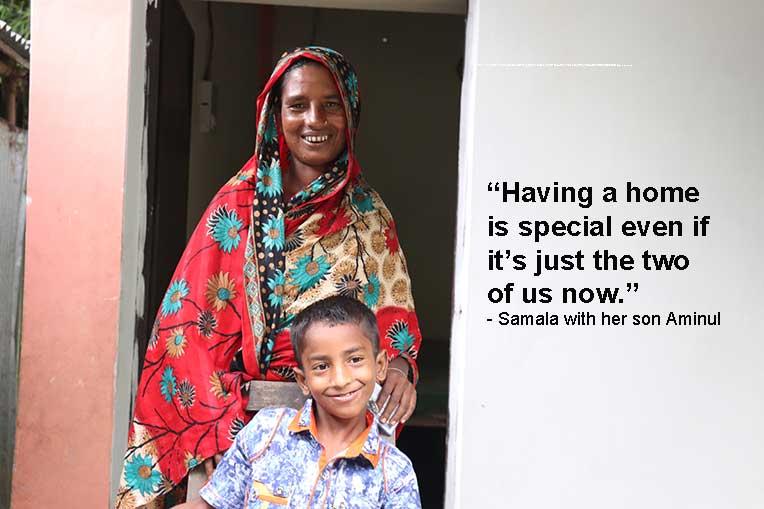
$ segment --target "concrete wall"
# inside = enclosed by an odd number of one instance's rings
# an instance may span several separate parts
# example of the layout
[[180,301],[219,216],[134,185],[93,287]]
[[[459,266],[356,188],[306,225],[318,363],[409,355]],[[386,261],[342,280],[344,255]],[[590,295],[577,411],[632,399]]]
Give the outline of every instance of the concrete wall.
[[[463,147],[457,273],[457,310],[453,345],[448,507],[587,508],[755,508],[764,506],[764,384],[761,299],[764,277],[760,261],[763,244],[761,230],[764,147],[760,141],[764,126],[764,70],[758,62],[764,41],[762,3],[617,1],[550,2],[482,0],[471,2],[461,143]],[[691,223],[695,213],[713,217],[709,237],[626,239],[622,237],[557,239],[535,244],[522,237],[487,238],[488,215],[517,219],[581,218],[585,214],[591,217],[613,214],[614,220],[676,218]],[[644,250],[689,254],[692,266],[684,272],[594,272],[550,273],[535,279],[530,271],[488,271],[486,251],[498,247],[534,255],[537,248],[559,253],[602,248],[639,254]],[[602,205],[599,199],[589,210],[563,204],[533,205],[502,204],[487,183],[505,180],[530,185],[623,186],[628,179],[636,184],[698,186],[702,199],[696,205],[648,205]],[[559,313],[581,311],[619,313],[722,312],[721,327],[501,327],[496,320],[498,313]],[[606,305],[524,305],[517,294],[511,304],[491,305],[486,298],[489,289],[511,280],[518,286],[625,286],[627,281],[639,282],[639,293],[625,295],[623,304]],[[582,64],[620,63],[631,67],[528,67],[510,64]]]
[[31,34],[35,48],[32,60],[26,253],[19,399],[12,506],[17,509],[47,507],[105,507],[109,502],[118,320],[120,302],[121,250],[123,227],[123,192],[128,171],[128,100],[133,2],[107,3],[89,0],[66,2],[36,0]]
[[[408,259],[416,304],[426,339],[448,340],[450,328],[457,171],[458,96],[461,82],[457,67],[463,54],[464,20],[461,16],[279,7],[275,9],[273,60],[265,65],[269,70],[283,51],[309,43],[315,29],[316,42],[342,51],[354,65],[359,75],[363,106],[358,146],[359,158],[368,180],[381,194],[396,218],[401,241]],[[261,85],[255,77],[255,6],[218,3],[212,5],[216,29],[212,76],[217,85],[216,114],[218,128],[211,134],[192,133],[188,231],[194,227],[215,190],[229,178],[252,153],[254,136],[254,101]],[[183,4],[196,33],[195,76],[201,77],[207,41],[205,6],[200,2],[188,1]]]

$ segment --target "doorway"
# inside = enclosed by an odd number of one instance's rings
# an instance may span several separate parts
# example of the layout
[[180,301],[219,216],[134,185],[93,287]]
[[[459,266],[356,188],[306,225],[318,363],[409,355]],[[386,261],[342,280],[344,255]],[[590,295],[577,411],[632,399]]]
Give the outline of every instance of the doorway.
[[[145,274],[147,307],[145,316],[151,320],[185,242],[159,242],[162,228],[183,232],[187,240],[215,192],[249,159],[254,148],[255,99],[282,51],[314,43],[341,51],[353,64],[358,74],[362,101],[362,112],[357,144],[358,159],[370,184],[381,194],[396,220],[400,241],[405,251],[423,337],[417,410],[398,440],[398,446],[413,460],[425,508],[443,507],[445,475],[451,308],[456,217],[459,111],[465,32],[464,15],[257,5],[224,1],[166,0],[162,4],[177,3],[193,36],[184,51],[191,51],[190,72],[172,69],[179,64],[178,52],[163,53],[153,61],[149,52],[148,75],[172,75],[190,95],[179,97],[186,105],[187,138],[179,172],[168,179],[185,190],[183,196],[172,194],[174,202],[166,201],[158,187],[148,192],[148,211],[175,208],[165,226],[148,227],[145,253],[162,262]],[[175,141],[160,141],[163,130],[149,111],[148,136],[157,129],[156,161],[179,149]],[[186,30],[185,23],[160,25],[161,38],[172,39],[168,31]],[[158,166],[149,164],[149,182],[159,182]],[[149,334],[145,324],[138,336],[144,343]],[[155,111],[161,113],[163,99],[160,95]]]

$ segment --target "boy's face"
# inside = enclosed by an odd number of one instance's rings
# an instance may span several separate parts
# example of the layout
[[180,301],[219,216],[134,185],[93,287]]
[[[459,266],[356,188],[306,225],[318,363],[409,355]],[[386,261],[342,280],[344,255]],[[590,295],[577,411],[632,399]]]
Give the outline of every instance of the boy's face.
[[366,406],[372,394],[375,382],[384,380],[387,367],[387,358],[385,352],[380,352],[375,356],[372,348],[372,344],[358,325],[351,323],[330,326],[319,322],[310,326],[305,334],[299,367],[295,371],[298,383],[305,394],[311,394],[317,406],[318,418],[331,418],[339,420],[349,420],[356,419],[365,415]]

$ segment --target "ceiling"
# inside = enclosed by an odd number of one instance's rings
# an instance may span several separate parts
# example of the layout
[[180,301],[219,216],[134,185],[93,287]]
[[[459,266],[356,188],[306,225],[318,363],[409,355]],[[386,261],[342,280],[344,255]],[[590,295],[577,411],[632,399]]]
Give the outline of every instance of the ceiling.
[[434,13],[466,15],[467,11],[467,0],[337,0],[212,0],[215,1],[273,5],[324,8],[333,8],[367,10]]

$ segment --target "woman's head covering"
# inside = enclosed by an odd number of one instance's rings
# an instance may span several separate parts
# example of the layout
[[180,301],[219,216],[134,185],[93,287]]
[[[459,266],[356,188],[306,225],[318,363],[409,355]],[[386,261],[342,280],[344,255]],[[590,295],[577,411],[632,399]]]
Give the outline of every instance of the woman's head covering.
[[[339,52],[326,48],[309,45],[283,54],[257,100],[257,130],[254,159],[257,163],[255,213],[253,220],[255,234],[251,239],[253,250],[249,267],[254,270],[257,263],[255,253],[267,253],[268,262],[258,268],[258,276],[251,279],[250,286],[260,286],[260,295],[248,295],[254,335],[262,340],[256,342],[259,371],[264,374],[271,361],[275,333],[285,325],[281,306],[283,299],[269,298],[268,281],[281,281],[284,276],[284,257],[285,237],[291,235],[306,217],[323,207],[336,205],[348,183],[358,177],[361,170],[353,151],[355,136],[360,118],[360,97],[357,77],[350,63]],[[283,175],[290,163],[288,146],[277,122],[281,86],[287,73],[305,60],[316,62],[330,71],[342,101],[346,117],[345,150],[328,167],[327,171],[308,186],[284,203],[283,188]]]
[[[303,203],[320,201],[331,197],[349,181],[360,173],[360,168],[354,156],[354,147],[355,137],[360,119],[360,97],[356,73],[349,62],[339,53],[331,49],[315,46],[303,47],[283,54],[257,100],[255,157],[261,161],[278,162],[280,170],[285,170],[289,164],[289,152],[283,135],[278,128],[277,115],[280,110],[280,91],[285,75],[296,66],[306,60],[317,62],[330,71],[341,97],[346,117],[346,149],[331,166],[333,172],[325,178],[332,183],[319,195],[313,193],[304,197]],[[300,207],[298,203],[293,203],[292,207]]]
[[[315,301],[337,294],[358,298],[375,313],[380,331],[380,344],[390,358],[403,357],[409,360],[416,377],[416,358],[421,340],[405,259],[401,250],[392,216],[378,195],[363,180],[352,148],[361,110],[356,76],[349,63],[335,50],[307,46],[283,55],[257,102],[257,134],[255,154],[215,196],[188,242],[157,314],[141,375],[116,507],[138,507],[172,490],[188,471],[216,453],[224,451],[249,419],[242,384],[251,379],[291,380],[295,363],[288,327],[295,314]],[[289,166],[288,150],[277,125],[274,88],[290,67],[301,59],[316,61],[330,70],[341,95],[347,117],[346,149],[329,165],[327,171],[285,203],[281,175]],[[242,352],[244,371],[231,368],[236,352]]]
[[337,88],[341,95],[346,114],[348,130],[347,139],[352,141],[360,120],[361,107],[357,76],[351,64],[338,52],[331,49],[317,46],[308,46],[283,53],[276,65],[272,74],[257,100],[257,147],[268,128],[262,114],[273,113],[274,107],[274,100],[279,99],[277,94],[272,94],[279,84],[285,74],[296,66],[302,60],[311,60],[319,63],[329,70],[333,77]]

